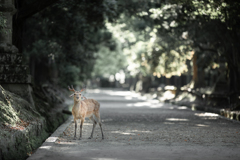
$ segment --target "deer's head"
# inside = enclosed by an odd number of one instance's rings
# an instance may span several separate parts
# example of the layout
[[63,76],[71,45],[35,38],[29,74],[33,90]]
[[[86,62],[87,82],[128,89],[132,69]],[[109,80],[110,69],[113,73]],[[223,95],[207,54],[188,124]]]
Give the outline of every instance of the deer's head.
[[68,89],[73,92],[75,92],[68,97],[72,97],[73,96],[74,97],[74,101],[81,101],[82,94],[80,93],[86,89],[87,88],[83,88],[79,91],[75,91],[75,88],[74,90],[73,86],[71,86],[72,88],[71,89],[68,85]]

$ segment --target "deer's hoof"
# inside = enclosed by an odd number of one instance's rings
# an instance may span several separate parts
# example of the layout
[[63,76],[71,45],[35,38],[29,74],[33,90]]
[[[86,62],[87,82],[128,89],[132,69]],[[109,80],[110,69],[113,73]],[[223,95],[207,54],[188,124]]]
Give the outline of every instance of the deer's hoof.
[[90,139],[92,139],[92,137],[87,138]]
[[81,140],[81,138],[78,139]]
[[76,140],[76,137],[74,137],[73,140]]

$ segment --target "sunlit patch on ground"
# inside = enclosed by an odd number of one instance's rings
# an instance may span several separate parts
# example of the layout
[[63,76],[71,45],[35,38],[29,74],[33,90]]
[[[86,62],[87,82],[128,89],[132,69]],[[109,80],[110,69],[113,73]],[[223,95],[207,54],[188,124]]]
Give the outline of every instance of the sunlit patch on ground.
[[190,121],[187,119],[175,118],[168,118],[165,120],[170,121]]
[[209,127],[209,125],[200,124],[196,124],[196,126],[201,127]]
[[53,146],[42,146],[38,148],[43,149],[44,149],[48,150]]
[[[139,100],[145,100],[148,99],[144,96],[140,96],[142,95],[139,93],[137,93],[129,91],[117,91],[109,89],[110,90],[105,90],[101,89],[101,94],[104,95],[113,97],[117,97],[122,99],[123,98],[127,100],[134,100],[132,99]],[[88,89],[87,92],[91,94],[93,93],[96,94],[100,93],[100,90],[98,89]]]
[[161,97],[158,99],[161,101],[169,100],[175,97],[175,95],[172,91],[168,90],[170,91],[165,91]]
[[[73,140],[75,127],[74,123],[70,124],[56,141],[55,143],[62,146],[69,145],[86,145],[90,146],[101,145],[122,145],[156,145],[160,145],[172,143],[185,143],[189,145],[194,144],[201,144],[212,145],[216,143],[223,145],[227,144],[232,145],[240,144],[240,139],[236,140],[236,137],[240,137],[240,132],[236,130],[234,134],[232,135],[224,131],[215,133],[210,124],[204,122],[194,123],[185,118],[166,118],[165,122],[143,123],[131,122],[127,122],[119,124],[119,122],[106,121],[103,126],[104,136],[105,134],[105,139],[102,141],[100,129],[98,125],[96,126],[94,134],[93,139],[87,139],[90,135],[92,130],[92,126],[89,120],[87,120],[83,127],[83,135],[81,140],[78,139],[80,134],[79,125],[78,122],[77,136],[77,140]],[[221,140],[224,135],[225,141]],[[210,115],[203,113],[199,115]],[[232,139],[235,139],[234,143],[233,144]]]
[[54,142],[59,138],[57,137],[49,137],[48,140],[47,138],[45,142]]
[[182,110],[189,109],[185,106],[179,106],[181,107],[177,107],[177,109]]
[[[86,121],[84,122],[82,139],[79,140],[80,131],[79,127],[80,123],[78,121],[77,130],[77,139],[73,141],[75,126],[74,122],[70,124],[56,141],[55,144],[60,146],[71,145],[94,146],[93,147],[106,145],[115,146],[133,145],[138,146],[146,146],[153,145],[157,146],[161,145],[178,144],[185,145],[183,144],[191,145],[195,144],[214,145],[240,145],[240,132],[238,128],[232,129],[232,134],[225,130],[226,125],[223,120],[218,126],[212,126],[212,118],[217,118],[218,115],[210,113],[193,112],[185,106],[177,106],[160,102],[156,99],[143,101],[141,95],[135,94],[131,92],[108,90],[96,90],[91,90],[91,91],[95,97],[105,101],[108,96],[111,97],[110,101],[104,102],[106,101],[101,102],[101,116],[103,124],[103,131],[106,139],[102,140],[100,127],[97,125],[92,139],[88,139],[92,130],[92,122],[86,118]],[[223,142],[222,138],[223,136],[225,140]],[[117,102],[113,102],[116,98]],[[219,127],[223,129],[219,131]]]
[[205,112],[206,113],[195,113],[196,116],[203,117],[218,117],[219,115],[218,114]]
[[205,112],[206,113],[196,113],[193,115],[200,117],[204,119],[218,119],[219,115],[218,114]]
[[113,131],[110,133],[117,133],[125,135],[137,135],[134,133],[132,133],[120,131]]
[[125,106],[130,107],[140,107],[155,108],[161,108],[165,105],[164,104],[159,102],[158,100],[147,100],[149,101],[141,102],[133,103],[129,103]]

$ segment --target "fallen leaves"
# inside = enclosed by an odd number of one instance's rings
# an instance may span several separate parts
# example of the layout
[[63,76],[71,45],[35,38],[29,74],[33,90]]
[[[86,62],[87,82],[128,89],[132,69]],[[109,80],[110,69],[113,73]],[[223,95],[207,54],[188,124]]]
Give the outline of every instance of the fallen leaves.
[[10,129],[17,130],[21,130],[21,131],[25,129],[25,127],[17,125],[16,127],[10,127]]
[[30,123],[31,122],[26,121],[22,121],[24,120],[20,119],[20,123],[19,121],[15,126],[13,126],[9,124],[3,124],[3,125],[5,129],[16,130],[20,130],[21,131],[25,129]]
[[21,121],[17,124],[24,127],[26,127],[31,123],[27,121],[23,121],[22,119],[19,120]]
[[33,155],[32,154],[32,152],[26,154],[29,156]]

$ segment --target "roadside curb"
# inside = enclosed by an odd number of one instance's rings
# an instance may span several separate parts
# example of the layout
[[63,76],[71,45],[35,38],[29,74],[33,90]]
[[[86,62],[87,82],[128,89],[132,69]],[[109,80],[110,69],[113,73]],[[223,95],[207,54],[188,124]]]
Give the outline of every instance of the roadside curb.
[[[52,147],[56,141],[61,135],[64,131],[69,125],[72,121],[73,120],[73,116],[70,116],[64,123],[57,128],[58,129],[54,131],[54,133],[50,134],[52,135],[48,137],[45,141],[34,153],[34,159],[38,157],[42,157],[43,154],[47,154],[46,153],[44,149],[47,149]],[[27,160],[33,160],[30,155],[30,157],[27,158]]]
[[215,113],[219,115],[219,118],[231,121],[234,123],[236,123],[240,124],[240,114],[234,115],[231,111],[227,111],[224,109],[219,109],[215,108],[205,107],[195,104],[188,104],[180,102],[181,103],[175,102],[169,102],[172,104],[180,106],[185,106],[189,108],[194,111],[203,111],[208,112]]
[[[70,116],[62,125],[58,127],[56,131],[47,139],[46,140],[46,141],[50,140],[48,139],[52,137],[57,137],[58,138],[69,125],[72,121],[73,120],[73,116]],[[54,143],[56,141],[55,139]],[[43,145],[45,143],[44,141]]]

